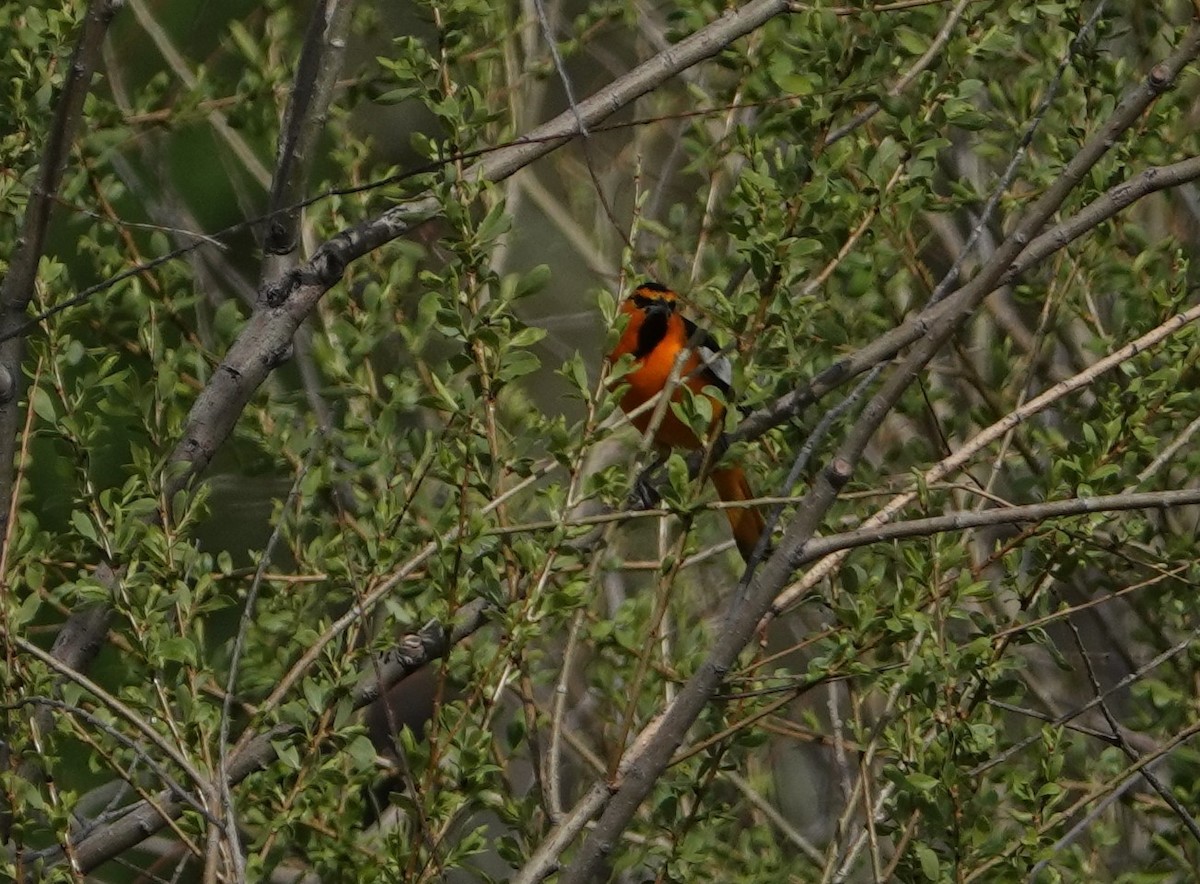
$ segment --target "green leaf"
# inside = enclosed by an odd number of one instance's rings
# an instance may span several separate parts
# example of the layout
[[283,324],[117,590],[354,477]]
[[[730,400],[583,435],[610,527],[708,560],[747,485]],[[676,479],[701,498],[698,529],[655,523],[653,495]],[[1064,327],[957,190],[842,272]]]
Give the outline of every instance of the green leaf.
[[540,341],[546,337],[547,331],[543,328],[533,326],[529,326],[519,330],[509,341],[509,346],[516,348],[528,347]]
[[300,770],[301,766],[298,749],[293,744],[277,741],[272,741],[272,747],[281,762],[287,767],[292,770]]
[[42,387],[32,387],[31,394],[32,407],[36,415],[45,422],[52,425],[56,424],[58,419],[53,402],[49,394]]
[[926,774],[918,772],[914,772],[906,775],[904,780],[912,787],[918,790],[927,792],[932,791],[939,787],[939,780]]
[[548,283],[551,277],[551,268],[545,264],[538,264],[530,270],[521,275],[514,293],[516,299],[523,298],[541,291]]
[[89,515],[79,510],[74,510],[71,514],[71,523],[75,530],[78,534],[94,543],[98,543],[98,539],[95,524]]
[[913,55],[922,55],[929,46],[930,38],[926,35],[918,32],[907,26],[899,26],[894,33],[895,41],[907,52]]
[[941,866],[936,853],[929,847],[922,843],[916,843],[914,847],[923,874],[928,881],[941,881]]
[[38,592],[34,591],[29,593],[18,608],[10,614],[10,628],[17,629],[33,621],[41,605],[41,597]]
[[517,350],[506,355],[498,373],[499,379],[504,382],[510,382],[535,371],[541,366],[540,359],[533,353],[526,350]]
[[192,641],[184,637],[175,637],[164,640],[156,645],[158,656],[162,659],[190,665],[195,665],[198,661],[195,646]]

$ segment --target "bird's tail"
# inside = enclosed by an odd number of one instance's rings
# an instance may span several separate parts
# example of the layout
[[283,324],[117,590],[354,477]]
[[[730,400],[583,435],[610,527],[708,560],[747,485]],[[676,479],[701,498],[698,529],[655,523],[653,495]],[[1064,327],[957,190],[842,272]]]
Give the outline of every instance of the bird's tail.
[[[749,562],[765,528],[765,521],[759,509],[754,506],[726,508],[726,512],[736,544],[743,558]],[[714,469],[710,477],[720,499],[725,502],[737,502],[750,500],[755,497],[744,472],[739,466]]]

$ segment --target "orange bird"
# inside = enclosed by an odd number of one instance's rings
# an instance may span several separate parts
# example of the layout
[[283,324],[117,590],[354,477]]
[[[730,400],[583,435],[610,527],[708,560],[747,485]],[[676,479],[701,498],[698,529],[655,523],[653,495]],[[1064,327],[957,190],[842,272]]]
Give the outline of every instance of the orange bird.
[[[633,355],[635,367],[621,379],[630,386],[619,404],[628,415],[656,396],[665,386],[679,353],[690,345],[692,349],[681,366],[680,383],[701,396],[706,385],[721,390],[727,399],[732,395],[730,363],[720,353],[716,341],[704,330],[678,312],[676,293],[657,282],[644,282],[622,303],[621,311],[629,318],[620,339],[609,358],[613,363],[626,354]],[[749,561],[766,525],[761,513],[753,506],[726,508],[736,545],[744,559]],[[660,451],[672,448],[699,449],[702,443],[693,431],[668,408],[652,439]],[[754,495],[741,466],[718,466],[711,471],[710,478],[722,502],[739,502],[753,499]],[[631,419],[636,428],[645,434],[655,408],[648,408]],[[725,407],[720,400],[708,395],[712,408],[714,425],[722,421]],[[678,402],[683,392],[677,389],[672,399]]]

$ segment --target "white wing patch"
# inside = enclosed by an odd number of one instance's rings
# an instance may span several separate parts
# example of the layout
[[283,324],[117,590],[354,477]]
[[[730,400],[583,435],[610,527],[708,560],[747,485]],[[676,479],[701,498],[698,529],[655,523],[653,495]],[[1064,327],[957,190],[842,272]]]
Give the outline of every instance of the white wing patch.
[[713,349],[705,342],[697,346],[696,350],[702,362],[715,377],[724,384],[726,388],[731,389],[733,377],[731,361],[717,350]]

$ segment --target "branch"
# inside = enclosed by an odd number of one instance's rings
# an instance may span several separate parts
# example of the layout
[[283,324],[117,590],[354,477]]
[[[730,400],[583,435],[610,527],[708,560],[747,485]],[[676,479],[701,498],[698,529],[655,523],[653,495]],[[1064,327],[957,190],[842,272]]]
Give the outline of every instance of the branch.
[[1073,216],[1040,235],[1032,241],[1001,280],[1001,285],[1007,285],[1035,265],[1147,195],[1184,184],[1200,178],[1200,156],[1190,158],[1165,166],[1147,168],[1135,176],[1113,187]]
[[198,788],[207,784],[207,779],[183,752],[159,733],[147,720],[121,701],[82,674],[67,667],[41,648],[18,635],[12,634],[5,625],[0,632],[8,642],[25,654],[40,661],[64,679],[73,682],[94,697],[113,714],[125,720],[142,734],[143,738],[155,746],[181,769]]
[[[1144,197],[1200,178],[1200,157],[1194,157],[1166,166],[1148,168],[1132,178],[1113,187],[1073,216],[1034,238],[982,297],[1013,282],[1040,262]],[[791,419],[841,385],[877,365],[891,359],[922,336],[933,314],[927,308],[862,348],[823,370],[807,383],[747,416],[729,436],[729,442],[753,440]]]
[[[260,291],[276,284],[299,263],[302,213],[307,204],[306,187],[313,160],[313,153],[324,127],[342,64],[354,4],[353,0],[323,0],[313,8],[278,140],[275,170],[271,186],[260,276]],[[293,338],[294,354],[305,395],[322,431],[327,432],[333,421],[330,406],[321,393],[320,373],[312,353],[312,325],[306,322]],[[339,505],[349,508],[353,503],[342,482],[333,490]]]
[[[82,111],[109,24],[121,5],[121,0],[94,0],[89,7],[65,77],[23,219],[20,234],[6,274],[0,284],[0,558],[4,558],[11,531],[17,448],[20,440],[22,375],[25,341],[21,327],[32,298],[52,206],[56,200],[74,138],[82,122]],[[8,840],[12,810],[5,801],[0,803],[0,841]],[[99,631],[89,622],[91,636],[101,636],[108,620],[106,614]],[[45,725],[49,720],[48,707],[42,707],[37,714]],[[81,612],[80,619],[91,621],[95,612],[89,607]],[[83,643],[93,653],[99,646],[99,638]],[[7,768],[7,747],[0,749],[0,760]],[[22,765],[23,773],[32,775],[33,763]],[[72,662],[91,660],[87,650]]]
[[[380,216],[344,230],[319,247],[308,261],[260,287],[257,308],[193,405],[182,436],[169,460],[168,501],[205,469],[260,385],[291,353],[293,335],[324,294],[340,280],[350,262],[399,237],[439,212],[438,202],[431,194],[398,205]],[[489,152],[463,173],[471,178],[497,182],[569,142],[577,134],[580,119],[587,126],[595,125],[685,69],[717,54],[732,42],[785,11],[786,0],[756,0],[742,9],[730,11],[665,52],[659,53],[579,104],[576,112],[568,110],[508,146]],[[74,610],[59,635],[72,637],[68,648],[99,648],[110,610],[102,605]],[[340,630],[360,615],[353,612],[337,621]],[[231,759],[230,780],[235,780],[233,766],[241,751]]]
[[[199,80],[162,26],[158,23],[144,0],[128,0],[130,8],[135,18],[168,66],[187,90],[197,91]],[[211,104],[207,109],[209,122],[217,135],[228,147],[254,181],[266,189],[270,174],[254,150],[240,132],[232,126],[224,112]]]
[[[1052,855],[1075,839],[1081,829],[1092,822],[1099,811],[1107,807],[1111,800],[1129,788],[1130,784],[1144,769],[1171,754],[1179,747],[1200,733],[1200,723],[1194,722],[1174,735],[1165,745],[1147,754],[1114,775],[1104,783],[1090,790],[1070,805],[1045,817],[1031,832],[1041,837],[1098,800],[1103,799],[1100,805],[1088,814],[1065,835],[1048,849]],[[987,872],[998,866],[1012,867],[1013,855],[1021,846],[1018,841],[960,878],[966,884],[983,878]],[[1047,859],[1037,863],[1027,880],[1037,880],[1039,871],[1050,861]]]
[[[270,217],[263,249],[267,256],[282,256],[294,252],[298,247],[300,216],[305,182],[312,163],[312,151],[324,126],[336,81],[340,72],[354,0],[324,0],[313,9],[297,69],[295,81],[285,113],[276,153],[276,166],[272,183],[268,210]],[[263,275],[264,280],[275,279],[268,266]]]
[[[1077,651],[1083,662],[1095,696],[1100,699],[1099,708],[1111,730],[1111,743],[1121,750],[1130,762],[1136,763],[1141,756],[1125,736],[1126,728],[1122,726],[1109,704],[1103,698],[1103,691],[1090,655],[1080,634],[1080,630],[1072,618],[1065,620],[1071,632]],[[1145,766],[1139,771],[1142,777],[1174,812],[1196,841],[1200,844],[1200,825],[1190,813],[1149,767]],[[1055,847],[1060,847],[1070,843],[1073,839],[1070,832]],[[1082,832],[1084,827],[1080,824],[1073,831]]]
[[[1106,356],[1077,374],[1058,383],[982,430],[958,448],[954,453],[935,464],[922,475],[918,485],[926,487],[941,481],[967,464],[977,453],[1006,435],[1016,427],[1070,394],[1092,383],[1096,378],[1153,347],[1191,323],[1200,318],[1200,304],[1177,314],[1144,335]],[[774,616],[785,610],[838,567],[845,554],[835,552],[805,573],[802,579],[782,593],[772,605],[768,616]],[[911,489],[896,495],[875,513],[859,530],[872,529],[888,522],[895,515],[917,499],[918,491]]]
[[957,511],[937,516],[864,528],[811,540],[794,562],[797,567],[817,560],[831,553],[889,541],[983,527],[1028,522],[1040,522],[1049,519],[1096,513],[1146,509],[1164,509],[1200,503],[1200,488],[1175,491],[1132,493],[1087,497],[977,511]]

